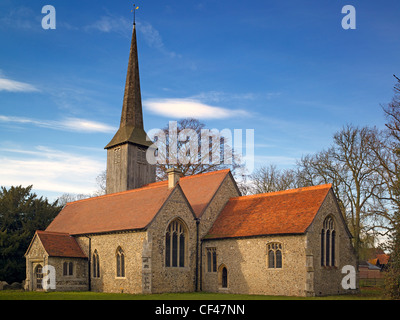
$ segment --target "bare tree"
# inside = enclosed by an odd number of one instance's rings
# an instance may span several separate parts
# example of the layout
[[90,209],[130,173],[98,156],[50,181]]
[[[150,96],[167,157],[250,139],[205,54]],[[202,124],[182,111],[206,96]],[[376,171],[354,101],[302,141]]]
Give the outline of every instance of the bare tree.
[[371,214],[375,209],[373,200],[373,196],[382,185],[381,179],[377,172],[379,164],[369,146],[368,140],[371,130],[368,126],[360,128],[348,125],[334,135],[333,144],[329,149],[320,152],[315,155],[304,156],[298,163],[298,179],[304,185],[316,185],[326,183],[331,183],[341,206],[342,212],[354,237],[354,246],[357,253],[359,252],[362,232],[368,232],[365,228],[369,225]]
[[[208,130],[203,123],[196,119],[190,118],[186,118],[177,122],[177,126],[172,132],[169,125],[156,134],[158,146],[157,154],[158,160],[156,174],[159,181],[167,179],[166,171],[171,168],[178,168],[182,172],[184,176],[188,176],[208,172],[230,168],[233,174],[243,167],[240,157],[234,152],[232,145],[232,137],[230,137],[229,131]],[[160,136],[164,138],[160,140]]]
[[252,174],[250,176],[250,180],[247,192],[247,194],[253,194],[262,193],[273,192],[296,188],[297,187],[296,174],[294,170],[288,169],[281,170],[277,169],[276,165],[271,164],[267,166],[263,166],[258,169]]

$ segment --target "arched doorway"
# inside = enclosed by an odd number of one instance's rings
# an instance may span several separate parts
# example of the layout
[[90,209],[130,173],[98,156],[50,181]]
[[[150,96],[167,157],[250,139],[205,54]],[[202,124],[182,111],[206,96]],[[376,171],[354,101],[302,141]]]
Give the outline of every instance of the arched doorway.
[[227,269],[228,268],[224,267],[222,269],[222,288],[227,288],[228,284],[228,278]]
[[228,288],[228,273],[227,268],[223,263],[218,269],[218,273],[219,287],[222,288]]
[[40,264],[36,266],[34,271],[35,283],[35,289],[37,290],[41,290],[43,289],[42,282],[43,278],[43,274],[42,272],[43,268]]

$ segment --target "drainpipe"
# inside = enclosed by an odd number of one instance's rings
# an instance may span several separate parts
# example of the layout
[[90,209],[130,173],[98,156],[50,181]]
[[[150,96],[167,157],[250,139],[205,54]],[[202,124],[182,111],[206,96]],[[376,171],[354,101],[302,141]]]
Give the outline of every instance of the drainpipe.
[[199,227],[200,221],[197,217],[195,220],[196,220],[196,258],[195,277],[195,290],[196,292],[200,290],[198,288],[199,272],[198,274],[199,268]]

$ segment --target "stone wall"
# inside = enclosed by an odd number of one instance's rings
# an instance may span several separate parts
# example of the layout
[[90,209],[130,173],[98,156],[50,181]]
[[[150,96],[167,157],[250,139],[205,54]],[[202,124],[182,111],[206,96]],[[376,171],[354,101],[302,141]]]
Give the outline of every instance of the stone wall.
[[[231,175],[227,175],[219,188],[200,218],[199,231],[199,239],[201,240],[208,232],[214,223],[220,213],[230,198],[241,196],[236,186],[236,184]],[[199,255],[198,264],[198,279],[202,278],[201,277],[201,266],[205,263],[200,254],[201,250],[201,241],[199,241],[198,246]],[[200,291],[201,289],[201,282],[199,279],[197,290]]]
[[[358,290],[344,290],[341,284],[343,277],[347,274],[342,274],[342,268],[347,265],[354,266],[357,273],[356,259],[350,236],[341,213],[339,209],[333,192],[330,190],[326,198],[313,222],[307,231],[307,253],[312,259],[312,264],[309,264],[310,270],[310,277],[312,277],[312,288],[310,287],[310,294],[321,295],[350,294],[358,292]],[[324,221],[328,216],[332,217],[334,222],[334,229],[336,234],[335,249],[335,261],[334,266],[321,266],[321,233]]]
[[[281,295],[301,296],[305,295],[306,272],[305,261],[305,249],[306,235],[300,235],[298,236],[269,236],[235,239],[207,240],[203,241],[202,248],[202,258],[203,262],[202,273],[202,290],[210,292],[219,292],[248,294]],[[282,268],[272,269],[268,267],[267,244],[277,243],[281,244],[282,250]],[[207,267],[207,248],[216,248],[217,256],[217,272],[208,272]],[[228,284],[227,288],[222,288],[221,281],[221,266],[226,266],[228,275]]]
[[[115,233],[95,235],[91,235],[91,252],[90,256],[91,260],[96,249],[99,257],[100,273],[100,277],[93,277],[93,265],[91,261],[91,290],[96,292],[125,293],[142,293],[142,257],[143,243],[147,238],[147,232],[123,232],[119,233]],[[121,248],[124,254],[125,262],[125,277],[117,277],[117,269],[116,254],[118,248]],[[86,237],[77,237],[77,240],[83,251],[89,256],[89,239]]]
[[[78,258],[56,257],[48,257],[48,264],[54,267],[56,272],[56,291],[88,291],[88,281],[87,274],[88,264],[87,259]],[[63,266],[65,262],[69,264],[71,262],[73,266],[73,270],[72,275],[64,275],[63,270]]]
[[[180,188],[176,188],[173,192],[149,227],[148,230],[151,241],[151,269],[152,277],[151,282],[151,293],[180,292],[191,292],[195,290],[195,274],[196,252],[196,223],[195,218]],[[165,235],[168,225],[177,218],[186,228],[185,242],[185,262],[184,267],[165,267]]]

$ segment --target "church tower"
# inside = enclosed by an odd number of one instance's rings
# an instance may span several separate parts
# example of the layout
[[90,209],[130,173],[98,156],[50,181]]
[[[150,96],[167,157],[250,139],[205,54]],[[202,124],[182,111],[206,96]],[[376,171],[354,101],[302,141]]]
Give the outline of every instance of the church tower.
[[136,35],[136,28],[134,23],[133,29],[129,60],[125,88],[121,118],[119,130],[105,148],[107,151],[107,166],[106,189],[107,194],[124,191],[141,187],[146,184],[151,183],[155,181],[155,166],[148,163],[146,159],[146,151],[152,144],[144,130],[140,84],[137,46]]

